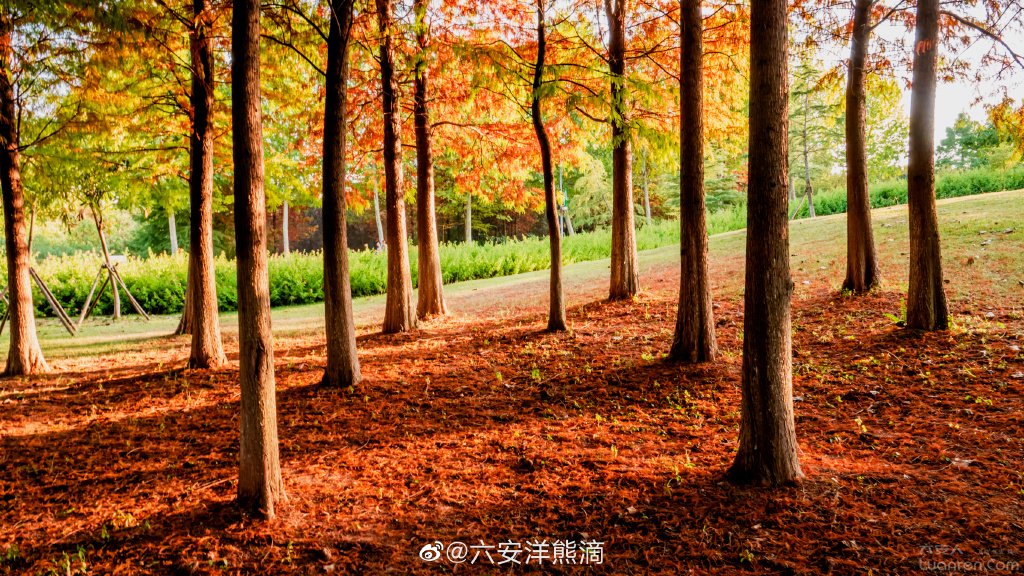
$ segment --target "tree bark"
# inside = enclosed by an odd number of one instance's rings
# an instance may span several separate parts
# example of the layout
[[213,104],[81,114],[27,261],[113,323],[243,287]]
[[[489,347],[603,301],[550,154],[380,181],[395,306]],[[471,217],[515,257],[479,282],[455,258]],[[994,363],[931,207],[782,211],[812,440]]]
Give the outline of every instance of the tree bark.
[[121,316],[121,305],[119,288],[115,278],[114,268],[110,258],[110,255],[103,226],[103,220],[98,199],[91,209],[100,242],[105,264],[107,268],[113,296],[113,309],[112,318],[117,321]]
[[327,363],[321,383],[327,386],[347,388],[357,385],[362,380],[357,351],[350,282],[347,231],[345,186],[346,164],[347,86],[349,71],[349,50],[353,17],[353,0],[332,0],[328,43],[323,154],[323,201],[322,210],[324,245],[324,280]]
[[384,128],[385,216],[387,220],[387,246],[388,272],[385,316],[383,324],[383,334],[408,331],[416,327],[417,323],[412,300],[412,284],[408,253],[406,214],[403,190],[401,124],[394,65],[392,0],[375,0],[379,27],[381,34],[380,61],[383,103]]
[[805,100],[804,105],[803,124],[802,128],[803,140],[803,154],[804,168],[805,188],[804,192],[808,203],[809,217],[814,219],[815,215],[813,200],[813,190],[810,173],[809,162],[809,151],[808,122],[810,110],[809,99],[809,89],[804,95]]
[[193,74],[192,79],[192,133],[190,139],[190,229],[189,264],[185,309],[179,329],[187,328],[192,337],[189,368],[217,368],[226,363],[219,324],[213,241],[213,158],[214,134],[212,121],[215,96],[214,56],[211,29],[214,16],[208,0],[194,0],[194,25],[190,33]]
[[170,252],[171,256],[176,255],[179,249],[177,236],[175,216],[173,211],[168,211],[168,222],[170,245]]
[[910,240],[910,264],[907,300],[907,327],[925,330],[947,329],[948,325],[948,310],[944,291],[939,230],[935,194],[934,155],[934,122],[939,0],[919,0],[917,7],[915,49],[911,98],[908,174],[908,201]]
[[625,75],[626,15],[627,0],[604,0],[610,29],[609,54],[609,64],[611,84],[611,107],[613,170],[613,187],[611,269],[609,298],[613,300],[633,298],[639,290],[639,276],[635,232],[632,181],[632,147],[630,130],[628,126],[627,91]]
[[284,200],[282,206],[282,253],[286,255],[290,254],[289,222],[289,204],[287,200]]
[[561,233],[558,223],[551,146],[543,121],[541,106],[541,94],[545,62],[546,44],[545,13],[544,0],[537,0],[537,27],[538,49],[532,88],[531,112],[532,120],[541,153],[545,198],[545,213],[548,230],[551,257],[550,272],[550,294],[549,317],[547,329],[551,331],[566,331],[566,316],[562,283]]
[[240,467],[237,499],[241,507],[253,516],[274,518],[276,503],[285,497],[279,461],[273,343],[271,328],[266,242],[266,202],[265,198],[260,90],[260,0],[234,0],[232,27],[232,120],[237,274],[239,335],[239,376],[241,391],[240,430]]
[[847,172],[847,270],[843,288],[858,294],[866,293],[879,284],[880,278],[873,237],[870,203],[866,142],[866,60],[871,31],[870,14],[873,0],[855,0],[854,19],[846,94],[847,111],[845,121]]
[[414,0],[416,26],[416,36],[419,53],[416,60],[415,73],[414,122],[415,129],[417,158],[417,232],[418,264],[418,293],[417,316],[422,319],[447,313],[443,292],[443,280],[440,262],[435,209],[434,172],[428,101],[429,97],[428,54],[428,32],[426,18],[427,0]]
[[4,376],[21,376],[45,372],[48,368],[41,350],[36,330],[30,273],[30,260],[24,210],[24,194],[21,182],[18,124],[12,77],[12,60],[14,56],[12,48],[13,23],[7,10],[0,10],[0,146],[0,185],[2,196],[7,267],[10,328],[9,352]]
[[749,170],[742,379],[741,425],[738,452],[728,475],[736,482],[773,485],[791,482],[803,477],[798,460],[792,400],[790,301],[793,285],[790,275],[787,198],[788,170],[787,3],[783,0],[753,0],[751,13],[749,147]]
[[710,284],[708,276],[708,241],[706,223],[703,152],[702,21],[700,0],[682,0],[680,4],[681,12],[681,60],[680,93],[681,97],[680,164],[680,201],[681,275],[677,320],[670,356],[674,360],[689,362],[701,362],[714,360],[717,350]]

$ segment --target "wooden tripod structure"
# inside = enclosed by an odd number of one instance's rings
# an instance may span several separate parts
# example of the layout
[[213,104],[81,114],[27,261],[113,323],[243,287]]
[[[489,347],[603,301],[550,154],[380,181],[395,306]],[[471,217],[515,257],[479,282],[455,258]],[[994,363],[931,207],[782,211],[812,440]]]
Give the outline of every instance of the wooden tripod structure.
[[[58,319],[71,336],[75,336],[77,331],[78,325],[74,324],[64,309],[42,279],[34,269],[35,268],[29,268],[30,276],[39,288]],[[10,312],[10,303],[6,295],[7,289],[5,286],[0,292],[0,297],[7,306],[3,316],[0,320],[0,333],[2,333],[9,318]]]
[[[111,284],[113,292],[117,294],[118,286],[124,291],[134,309],[147,320],[151,320],[149,315],[131,293],[117,271],[117,263],[110,264],[106,261],[100,265],[99,271],[92,284],[75,328],[80,326],[89,317],[99,300],[99,297],[107,286]],[[115,298],[115,306],[119,306],[119,298]],[[119,316],[119,310],[115,310],[115,318]]]

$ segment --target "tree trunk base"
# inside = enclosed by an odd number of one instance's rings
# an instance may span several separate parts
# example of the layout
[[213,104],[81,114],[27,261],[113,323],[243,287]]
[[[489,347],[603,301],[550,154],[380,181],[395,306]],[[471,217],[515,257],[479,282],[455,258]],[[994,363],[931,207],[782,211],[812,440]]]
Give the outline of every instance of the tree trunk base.
[[35,375],[48,372],[49,368],[40,349],[37,348],[30,351],[26,358],[18,358],[14,356],[9,356],[5,370],[2,375],[4,377],[15,377]]
[[738,453],[736,459],[726,474],[726,479],[733,484],[766,487],[789,486],[797,484],[806,477],[801,470],[798,462],[779,467],[770,465],[764,462],[760,462],[756,456],[747,458]]

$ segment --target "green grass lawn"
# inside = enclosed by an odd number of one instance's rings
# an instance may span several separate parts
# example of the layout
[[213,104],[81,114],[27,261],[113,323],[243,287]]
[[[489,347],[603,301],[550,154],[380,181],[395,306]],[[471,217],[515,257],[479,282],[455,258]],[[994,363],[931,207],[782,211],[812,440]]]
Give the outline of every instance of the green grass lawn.
[[[1024,189],[938,201],[942,233],[944,266],[948,269],[970,265],[973,271],[968,275],[952,275],[949,288],[953,294],[969,293],[983,283],[1006,301],[1002,305],[1020,308],[1024,293]],[[92,318],[84,324],[76,337],[69,336],[55,319],[39,319],[38,324],[44,353],[49,360],[111,353],[187,343],[187,337],[170,337],[177,324],[178,316],[155,316],[148,322],[130,314],[116,323],[106,318]],[[845,271],[845,213],[811,219],[791,222],[793,276],[800,290],[838,290]],[[547,270],[510,276],[454,283],[445,287],[450,309],[455,315],[500,314],[546,305]],[[906,205],[874,210],[874,227],[886,289],[905,290],[907,249]],[[567,297],[571,305],[586,299],[598,299],[606,291],[609,261],[605,259],[572,264],[565,267]],[[712,235],[710,242],[713,282],[717,295],[741,292],[742,274],[715,274],[716,263],[743,259],[745,230]],[[273,327],[276,336],[314,333],[323,330],[323,304],[278,308],[273,311]],[[383,315],[384,295],[355,299],[354,309],[357,325],[361,330],[373,330]],[[678,259],[678,248],[674,245],[640,252],[641,273],[674,266]],[[222,330],[229,340],[237,337],[237,313],[221,313]],[[0,336],[0,349],[7,351],[8,332]]]

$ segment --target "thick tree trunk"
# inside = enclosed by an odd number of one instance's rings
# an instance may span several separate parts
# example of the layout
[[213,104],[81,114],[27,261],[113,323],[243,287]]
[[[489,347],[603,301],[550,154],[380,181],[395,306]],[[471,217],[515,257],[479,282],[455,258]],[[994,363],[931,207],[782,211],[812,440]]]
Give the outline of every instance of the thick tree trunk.
[[880,278],[874,243],[871,218],[866,145],[866,60],[871,31],[870,14],[873,0],[856,0],[846,94],[847,111],[845,121],[847,172],[847,272],[842,288],[859,294],[867,292],[879,284]]
[[741,426],[738,452],[728,475],[733,481],[775,486],[802,478],[798,459],[792,399],[790,299],[793,285],[790,275],[787,206],[788,167],[787,128],[788,111],[787,66],[788,61],[787,8],[785,0],[753,0],[751,9],[749,168],[742,380]]
[[381,34],[380,61],[383,103],[384,129],[385,213],[387,221],[387,248],[388,270],[385,315],[382,333],[397,333],[414,329],[417,324],[413,303],[411,274],[408,256],[406,213],[401,151],[402,147],[400,132],[401,124],[394,65],[392,0],[376,0],[379,29]]
[[613,300],[632,298],[639,290],[639,276],[635,232],[632,181],[632,146],[627,114],[627,91],[625,75],[626,15],[626,0],[605,0],[605,7],[610,28],[609,59],[611,86],[611,107],[613,170],[613,190],[610,287],[609,298]]
[[179,248],[178,243],[176,225],[175,216],[173,211],[168,211],[168,222],[170,245],[170,254],[173,256],[177,254]]
[[349,50],[353,17],[353,0],[332,0],[328,42],[326,92],[324,118],[322,223],[324,240],[324,280],[327,363],[322,380],[323,385],[345,388],[357,385],[361,380],[361,373],[357,352],[350,282],[347,233],[345,185],[346,164],[347,82],[349,71]]
[[915,50],[911,99],[908,176],[908,199],[910,242],[910,264],[907,303],[907,327],[926,330],[946,329],[948,325],[948,310],[944,292],[939,230],[935,194],[934,159],[934,124],[939,0],[919,0],[917,7]]
[[100,242],[101,248],[108,274],[113,296],[113,310],[112,317],[115,321],[121,318],[121,305],[119,288],[115,278],[115,274],[113,265],[111,261],[106,237],[103,226],[103,221],[98,201],[92,208],[92,213]]
[[191,100],[193,109],[192,132],[190,139],[190,229],[189,266],[185,309],[179,327],[179,333],[191,333],[192,339],[189,366],[193,368],[217,368],[226,363],[219,326],[213,241],[213,158],[214,136],[212,117],[215,100],[214,56],[211,29],[214,16],[207,0],[194,0],[194,28],[189,32],[193,67]]
[[238,502],[244,510],[256,516],[270,518],[274,517],[276,503],[285,497],[279,460],[273,342],[271,328],[266,242],[266,202],[265,198],[260,90],[260,0],[234,0],[232,26],[232,117],[237,281],[238,291],[239,351],[239,377],[241,390],[239,475]]
[[561,234],[558,225],[551,146],[543,121],[541,106],[541,91],[544,71],[546,46],[545,15],[544,0],[537,0],[537,26],[538,48],[537,59],[534,72],[531,106],[531,115],[541,154],[545,196],[545,214],[547,223],[551,256],[550,275],[550,294],[549,317],[547,329],[551,331],[561,331],[566,329],[566,317],[562,279]]
[[289,220],[289,204],[287,200],[284,200],[282,206],[282,253],[286,255],[290,253]]
[[472,227],[472,194],[467,194],[465,214],[464,215],[464,235],[465,243],[469,244],[473,242]]
[[427,60],[428,36],[426,17],[427,0],[415,0],[416,37],[419,50],[415,68],[414,120],[417,157],[417,234],[418,260],[418,293],[417,316],[422,319],[447,313],[443,292],[443,280],[440,262],[435,210],[434,172],[428,103],[429,95],[429,81]]
[[681,60],[680,93],[681,97],[680,176],[681,277],[677,321],[670,355],[672,359],[688,362],[700,362],[714,360],[717,350],[707,258],[708,252],[704,182],[703,146],[702,31],[701,0],[681,0]]
[[0,186],[2,193],[7,270],[10,324],[10,339],[8,356],[4,376],[18,376],[36,374],[48,369],[41,350],[36,330],[30,273],[30,257],[24,212],[24,195],[21,182],[18,126],[12,81],[12,46],[13,24],[7,11],[0,9],[0,146]]

